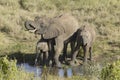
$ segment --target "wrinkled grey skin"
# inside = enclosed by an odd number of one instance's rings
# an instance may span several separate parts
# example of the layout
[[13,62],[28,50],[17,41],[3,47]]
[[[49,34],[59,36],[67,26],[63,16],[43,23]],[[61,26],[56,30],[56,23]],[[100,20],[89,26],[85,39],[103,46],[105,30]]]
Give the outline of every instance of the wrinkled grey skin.
[[47,42],[43,41],[38,41],[36,47],[36,56],[37,54],[36,59],[36,63],[39,56],[40,54],[40,60],[42,65],[45,66],[43,65],[48,65],[47,61],[48,63],[49,50],[49,48]]
[[88,52],[89,54],[89,58],[91,61],[92,57],[92,47],[95,40],[95,32],[94,28],[89,26],[88,24],[84,24],[81,28],[79,28],[77,32],[77,36],[76,41],[77,43],[74,50],[72,58],[71,65],[74,65],[75,63],[76,57],[80,49],[80,45],[83,49],[84,55],[84,59],[83,60],[85,64],[87,62]]
[[50,18],[52,19],[43,17],[33,20],[35,21],[29,20],[28,19],[25,23],[25,25],[26,29],[31,30],[35,32],[35,34],[38,34],[43,35],[44,40],[45,39],[49,39],[54,38],[55,40],[55,47],[54,45],[55,51],[55,57],[54,55],[55,62],[58,67],[61,67],[61,64],[59,60],[59,57],[62,52],[64,46],[64,42],[66,42],[67,40],[67,42],[71,41],[71,38],[77,30],[79,28],[78,23],[78,22],[72,15],[68,14],[64,14],[54,18]]
[[40,64],[43,66],[45,65],[48,66],[51,64],[49,63],[51,59],[52,62],[51,65],[53,65],[54,61],[53,57],[54,55],[54,50],[53,45],[55,45],[54,40],[54,39],[47,40],[43,39],[41,39],[37,42],[36,49],[36,57],[35,64],[39,64],[37,62],[37,60],[40,54],[40,62],[41,60]]

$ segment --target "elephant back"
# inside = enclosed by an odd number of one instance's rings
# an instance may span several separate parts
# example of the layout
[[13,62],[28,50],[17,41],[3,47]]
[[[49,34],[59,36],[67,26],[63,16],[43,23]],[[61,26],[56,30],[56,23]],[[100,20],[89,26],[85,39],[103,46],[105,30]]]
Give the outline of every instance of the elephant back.
[[[57,21],[59,24],[60,25],[63,27],[64,27],[66,33],[68,30],[71,30],[69,31],[75,30],[79,28],[78,25],[79,27],[77,19],[73,16],[70,14],[65,14],[61,16]],[[68,29],[69,28],[71,29]]]
[[64,39],[67,39],[73,35],[77,30],[79,28],[78,23],[79,22],[75,19],[76,18],[69,14],[64,14],[57,17],[53,18],[52,18],[50,22],[52,22],[48,25],[50,26],[46,29],[44,36],[43,34],[44,39],[48,39],[58,37],[60,35],[64,35]]
[[92,45],[95,40],[95,31],[93,27],[92,27],[87,23],[86,23],[82,25],[83,26],[79,28],[79,32],[78,37],[81,36],[82,37],[82,41],[84,42],[82,42],[85,46],[86,42],[88,45]]

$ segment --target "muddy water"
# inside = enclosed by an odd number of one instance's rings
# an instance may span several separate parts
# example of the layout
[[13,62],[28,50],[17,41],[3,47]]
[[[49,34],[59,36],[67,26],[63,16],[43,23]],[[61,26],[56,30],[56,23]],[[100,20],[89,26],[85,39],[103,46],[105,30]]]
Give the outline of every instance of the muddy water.
[[34,66],[31,66],[27,63],[21,63],[23,64],[18,64],[18,66],[21,66],[25,71],[29,72],[33,72],[36,78],[37,77],[41,77],[42,74],[47,73],[52,74],[50,75],[55,75],[61,77],[72,77],[74,75],[83,75],[82,68],[78,67],[80,66],[75,67],[71,67],[63,68],[60,69],[51,67],[45,69],[48,69],[46,70],[43,68],[36,66],[38,67]]

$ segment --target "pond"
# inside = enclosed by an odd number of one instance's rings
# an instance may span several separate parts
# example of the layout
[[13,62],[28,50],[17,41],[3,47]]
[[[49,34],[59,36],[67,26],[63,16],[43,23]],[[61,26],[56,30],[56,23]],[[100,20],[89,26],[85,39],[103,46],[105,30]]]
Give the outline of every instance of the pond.
[[32,66],[27,63],[21,63],[23,64],[18,64],[18,66],[22,67],[22,69],[28,72],[33,72],[36,78],[37,77],[41,77],[41,75],[45,73],[49,73],[49,74],[61,77],[72,77],[74,75],[83,75],[83,69],[81,68],[84,68],[79,66],[71,67],[67,67],[69,66],[62,68],[50,67],[44,68],[37,66]]

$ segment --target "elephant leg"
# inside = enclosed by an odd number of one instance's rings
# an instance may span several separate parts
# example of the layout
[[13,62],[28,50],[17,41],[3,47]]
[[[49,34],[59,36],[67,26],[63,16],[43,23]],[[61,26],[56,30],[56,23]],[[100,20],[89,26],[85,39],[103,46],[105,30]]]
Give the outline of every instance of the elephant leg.
[[59,37],[55,39],[56,44],[55,49],[55,57],[54,55],[55,62],[57,67],[61,67],[61,64],[59,60],[59,57],[63,49],[64,45],[63,37]]
[[49,58],[49,53],[47,52],[45,52],[45,65],[48,66],[49,64],[49,59],[48,56]]
[[46,65],[49,65],[49,61],[51,60],[52,53],[53,55],[52,48],[52,41],[50,40],[47,42],[49,50],[50,51],[46,52]]
[[39,53],[36,53],[35,65],[37,66],[38,65],[38,61]]
[[57,49],[55,51],[55,57],[54,55],[56,65],[58,66],[56,67],[61,67],[61,64],[59,60],[59,56],[60,56],[62,48],[61,47],[57,47]]
[[84,54],[84,58],[83,62],[86,63],[87,63],[88,50],[88,46],[86,45],[84,46],[83,47]]
[[89,58],[91,62],[92,59],[92,47],[89,47]]
[[44,53],[42,51],[40,54],[40,63],[43,67],[44,63]]
[[[49,49],[49,53],[48,57],[49,65],[53,66],[55,62],[54,61],[54,56],[55,52],[54,48],[55,42],[54,44],[55,41],[53,39],[49,41],[48,44]],[[51,61],[51,62],[50,63],[50,61]]]
[[55,64],[55,58],[54,60],[55,52],[53,48],[52,51],[51,50],[48,57],[49,61],[49,65],[54,66]]
[[74,51],[75,47],[75,41],[71,41],[70,43],[71,51],[70,57],[71,56],[72,57],[74,55],[72,55]]
[[38,59],[40,52],[40,51],[36,45],[36,53],[35,64],[36,66],[38,63]]
[[76,61],[76,57],[78,53],[80,48],[80,44],[78,42],[72,54],[72,60],[70,64],[73,65],[74,65],[75,61]]
[[67,49],[68,43],[65,43],[64,46],[63,52],[62,61],[66,61],[67,55]]

